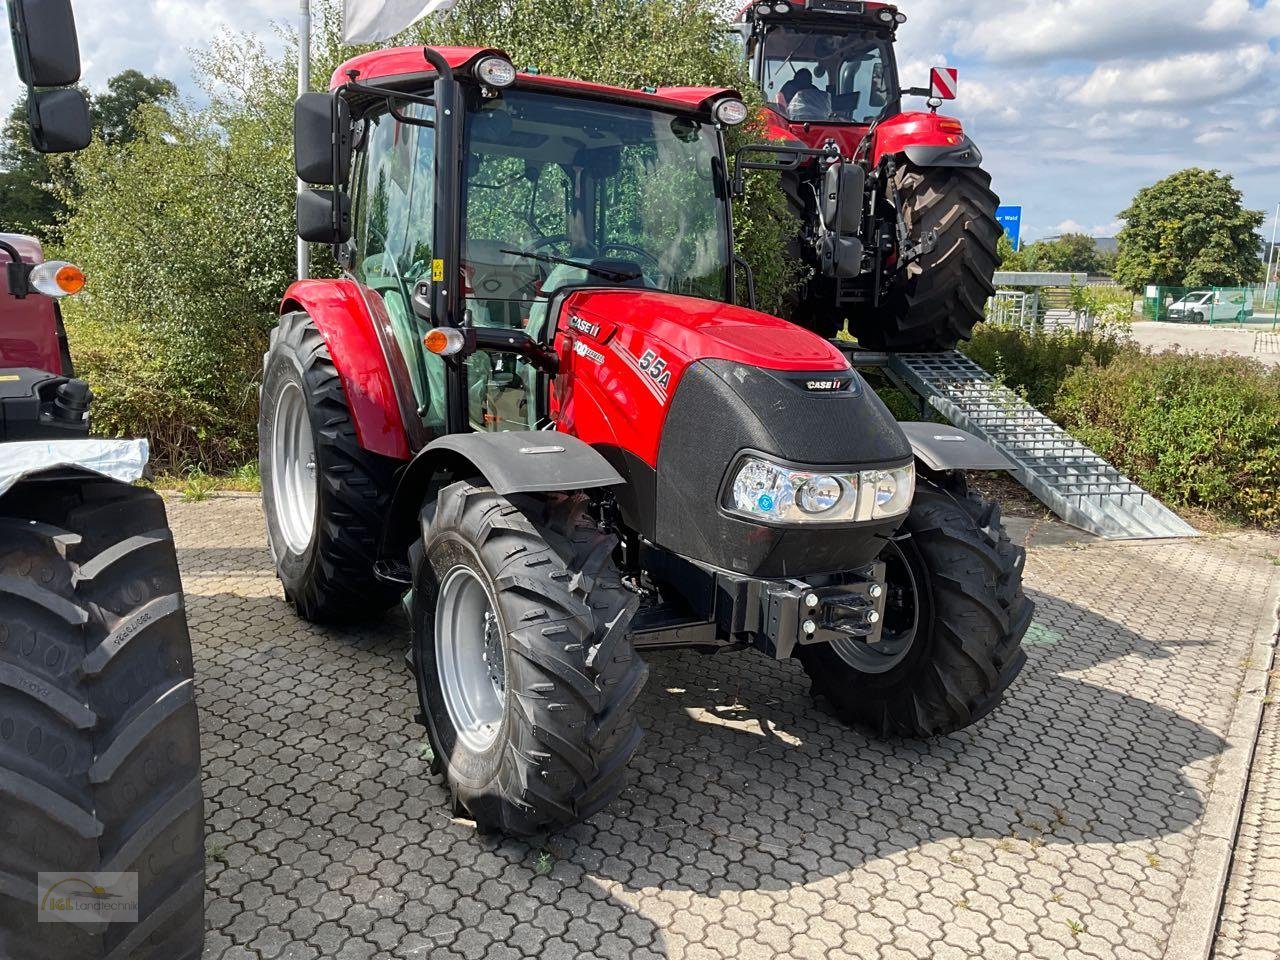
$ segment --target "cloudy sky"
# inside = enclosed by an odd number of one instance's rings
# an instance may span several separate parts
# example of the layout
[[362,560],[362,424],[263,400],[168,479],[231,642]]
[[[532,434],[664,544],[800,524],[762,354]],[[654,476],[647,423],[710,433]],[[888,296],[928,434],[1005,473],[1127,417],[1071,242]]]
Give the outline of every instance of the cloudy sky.
[[[1234,174],[1250,205],[1273,213],[1280,202],[1280,0],[968,0],[902,0],[910,20],[902,29],[899,55],[905,85],[926,84],[928,65],[946,63],[961,70],[961,99],[953,108],[982,148],[1003,198],[1026,207],[1026,234],[1033,238],[1073,229],[1108,237],[1118,229],[1116,217],[1137,189],[1185,166],[1215,167]],[[298,0],[76,0],[87,82],[97,88],[112,74],[129,66],[170,77],[194,97],[186,51],[231,28],[273,35],[271,21],[292,20]],[[0,95],[11,101],[18,93],[7,44],[0,60]]]

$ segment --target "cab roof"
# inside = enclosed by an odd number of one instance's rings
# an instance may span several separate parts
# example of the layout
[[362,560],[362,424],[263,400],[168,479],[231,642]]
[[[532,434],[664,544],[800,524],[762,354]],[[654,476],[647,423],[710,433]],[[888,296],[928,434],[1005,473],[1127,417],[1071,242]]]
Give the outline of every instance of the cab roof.
[[[701,112],[709,109],[715,101],[727,97],[740,98],[739,92],[731,88],[694,86],[676,86],[636,90],[546,75],[521,68],[514,83],[515,88],[540,89],[680,112]],[[331,79],[331,89],[335,90],[354,79],[365,83],[396,81],[432,76],[437,72],[426,59],[423,46],[381,49],[352,58],[338,68]],[[506,53],[493,47],[433,47],[457,73],[466,74],[485,56],[496,55],[510,60]]]

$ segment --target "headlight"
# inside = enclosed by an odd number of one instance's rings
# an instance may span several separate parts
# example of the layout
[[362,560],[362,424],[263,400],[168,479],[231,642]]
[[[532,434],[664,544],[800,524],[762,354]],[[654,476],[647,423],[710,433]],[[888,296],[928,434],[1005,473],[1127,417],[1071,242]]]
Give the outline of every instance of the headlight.
[[742,123],[747,117],[747,108],[742,101],[730,98],[722,100],[715,105],[714,114],[717,121],[728,126],[735,126]]
[[495,56],[489,56],[479,61],[475,68],[475,73],[482,82],[492,87],[501,88],[510,87],[516,80],[516,70],[511,62],[503,58]]
[[739,514],[774,524],[842,523],[887,519],[904,514],[910,509],[915,489],[915,464],[889,470],[869,470],[845,473],[818,472],[788,467],[754,456],[748,456],[741,461],[726,494],[725,507]]

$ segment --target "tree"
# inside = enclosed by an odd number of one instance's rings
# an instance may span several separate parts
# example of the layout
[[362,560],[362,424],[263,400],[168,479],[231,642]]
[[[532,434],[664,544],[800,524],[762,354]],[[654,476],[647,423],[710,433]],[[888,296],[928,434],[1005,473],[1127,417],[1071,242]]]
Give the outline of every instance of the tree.
[[1150,285],[1173,286],[1235,286],[1258,281],[1263,271],[1258,252],[1263,242],[1258,232],[1266,214],[1244,209],[1242,193],[1234,186],[1233,178],[1216,170],[1186,169],[1140,191],[1128,209],[1119,215],[1128,223],[1118,236],[1119,249],[1114,278],[1135,293]]
[[[56,239],[59,225],[65,214],[65,204],[59,197],[58,181],[68,175],[66,161],[41,155],[31,148],[25,96],[12,109],[0,135],[0,208],[3,212],[3,229]],[[135,116],[140,107],[165,103],[176,97],[177,91],[172,81],[159,77],[147,77],[135,70],[127,70],[108,79],[107,92],[90,99],[92,124],[98,137],[109,143],[118,145],[130,142],[138,136]]]
[[1038,244],[1042,249],[1042,255],[1045,266],[1041,268],[1054,272],[1075,272],[1092,273],[1101,271],[1103,259],[1093,238],[1085,234],[1073,233],[1064,235],[1053,241]]
[[156,76],[147,77],[135,69],[128,69],[114,76],[108,81],[107,92],[92,99],[92,117],[95,131],[107,144],[121,144],[130,142],[138,137],[137,114],[142,106],[170,102],[177,96],[177,89],[171,80]]

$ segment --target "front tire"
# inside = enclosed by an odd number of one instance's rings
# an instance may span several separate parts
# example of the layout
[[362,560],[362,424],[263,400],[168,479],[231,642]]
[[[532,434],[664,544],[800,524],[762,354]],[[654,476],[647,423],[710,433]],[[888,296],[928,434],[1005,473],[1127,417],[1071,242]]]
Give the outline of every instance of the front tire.
[[412,610],[415,673],[431,744],[452,793],[455,815],[472,818],[481,830],[528,836],[582,822],[611,802],[626,786],[626,769],[643,736],[632,709],[647,677],[647,667],[632,648],[627,631],[639,601],[623,585],[612,559],[617,539],[601,532],[590,516],[584,496],[553,495],[510,501],[486,487],[463,482],[446,487],[422,515],[423,540],[411,550],[414,579]]
[[[0,502],[0,819],[0,956],[13,960],[199,960],[203,943],[204,844],[199,735],[191,647],[175,552],[162,501],[155,493],[104,480],[21,483]],[[99,923],[96,927],[37,920],[37,877],[41,873],[135,873],[138,881],[138,922]]]
[[971,339],[976,325],[985,318],[985,303],[995,292],[993,280],[999,261],[998,240],[1003,232],[995,216],[1000,199],[990,190],[991,176],[979,168],[921,168],[902,160],[896,171],[895,182],[911,242],[917,243],[932,232],[938,234],[935,248],[897,270],[879,310],[856,310],[851,317],[852,330],[861,345],[872,350],[934,352],[954,349],[960,341]]
[[858,642],[859,649],[842,655],[830,644],[800,647],[799,658],[813,682],[814,693],[825,697],[844,721],[873,736],[931,737],[949,734],[972,725],[994,710],[1027,661],[1021,645],[1035,609],[1021,588],[1025,551],[1009,542],[996,504],[922,480],[904,529],[910,538],[890,544],[883,558],[889,567],[889,601],[881,646]]
[[347,398],[326,343],[312,320],[304,312],[283,315],[272,336],[265,359],[260,418],[260,471],[269,545],[286,598],[304,619],[319,623],[345,623],[376,616],[396,603],[401,591],[375,577],[374,568],[382,521],[389,511],[396,462],[360,447]]

